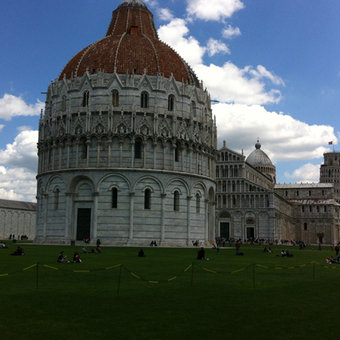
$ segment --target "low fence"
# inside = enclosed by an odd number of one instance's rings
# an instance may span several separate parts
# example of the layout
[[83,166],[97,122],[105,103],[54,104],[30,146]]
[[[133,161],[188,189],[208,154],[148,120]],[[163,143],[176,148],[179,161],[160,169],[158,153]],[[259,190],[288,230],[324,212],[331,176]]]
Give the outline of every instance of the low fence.
[[77,274],[87,274],[102,271],[118,271],[117,276],[117,285],[116,294],[119,296],[122,284],[122,277],[123,271],[129,274],[130,277],[137,281],[149,284],[151,286],[173,283],[181,277],[186,275],[186,279],[189,285],[193,286],[196,280],[204,273],[217,276],[230,275],[234,277],[238,276],[243,272],[247,273],[246,279],[253,289],[261,285],[261,280],[256,280],[265,272],[280,272],[295,271],[305,269],[304,278],[315,281],[317,273],[323,270],[336,269],[340,269],[340,265],[332,264],[322,264],[315,261],[308,263],[291,266],[284,266],[276,265],[272,266],[255,263],[250,264],[231,270],[223,270],[214,268],[213,261],[195,261],[179,270],[177,274],[172,275],[165,279],[159,279],[155,278],[154,280],[147,279],[142,275],[131,270],[123,264],[116,264],[104,268],[88,269],[81,269],[79,268],[72,270],[46,264],[36,263],[22,269],[6,273],[0,273],[0,280],[9,277],[14,276],[19,273],[26,272],[35,271],[33,276],[35,288],[39,290],[41,271],[65,272]]

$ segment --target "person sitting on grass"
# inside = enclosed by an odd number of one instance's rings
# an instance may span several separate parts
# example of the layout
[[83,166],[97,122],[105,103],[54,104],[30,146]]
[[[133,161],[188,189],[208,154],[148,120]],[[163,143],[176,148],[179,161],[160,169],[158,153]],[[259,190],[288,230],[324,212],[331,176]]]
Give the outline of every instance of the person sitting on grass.
[[61,251],[58,256],[57,261],[57,262],[62,263],[69,263],[69,261],[67,259],[66,254],[65,256],[63,251]]
[[138,257],[145,257],[145,255],[143,249],[140,249],[139,254],[138,252]]
[[92,249],[92,253],[99,254],[97,253],[101,253],[101,248],[98,246],[95,247],[97,248]]
[[73,262],[76,263],[82,263],[82,260],[80,258],[79,253],[75,252],[73,258]]
[[16,252],[15,250],[12,254],[11,252],[11,255],[18,256],[23,256],[24,254],[24,252],[23,247],[22,249],[19,245],[16,250]]

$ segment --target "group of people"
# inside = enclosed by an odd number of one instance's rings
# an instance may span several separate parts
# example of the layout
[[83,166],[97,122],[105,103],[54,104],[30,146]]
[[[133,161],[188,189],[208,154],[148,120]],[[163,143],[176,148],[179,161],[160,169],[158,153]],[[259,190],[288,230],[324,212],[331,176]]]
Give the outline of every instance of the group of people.
[[293,254],[290,253],[284,249],[283,249],[280,254],[281,254],[281,257],[293,257]]
[[22,247],[18,246],[16,250],[12,253],[10,255],[18,256],[22,256],[25,255],[24,250]]
[[[61,251],[58,256],[57,258],[57,262],[62,263],[70,263],[70,262],[67,258],[67,257],[64,253],[64,251]],[[78,252],[75,252],[73,256],[73,263],[81,263],[83,262],[81,258],[80,257]]]
[[[17,238],[17,240],[27,240],[28,238],[28,236],[26,235],[18,235]],[[15,239],[16,241],[16,235],[14,234],[10,234],[9,239],[14,241]]]
[[150,244],[151,247],[156,247],[157,245],[157,244],[156,240],[152,240]]
[[326,263],[331,264],[340,264],[340,256],[339,256],[336,258],[332,256],[326,258]]

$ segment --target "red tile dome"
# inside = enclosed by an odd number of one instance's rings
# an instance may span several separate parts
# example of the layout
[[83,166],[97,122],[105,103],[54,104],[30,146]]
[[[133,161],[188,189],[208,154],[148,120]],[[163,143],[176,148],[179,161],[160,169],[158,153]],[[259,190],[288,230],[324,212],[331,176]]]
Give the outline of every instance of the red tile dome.
[[70,60],[61,73],[59,79],[77,77],[81,76],[87,71],[91,74],[99,72],[129,74],[136,74],[161,75],[168,78],[172,74],[177,81],[183,81],[198,86],[199,82],[196,76],[187,63],[169,46],[159,40],[155,26],[152,14],[141,0],[124,0],[113,13],[112,19],[105,37],[83,49]]

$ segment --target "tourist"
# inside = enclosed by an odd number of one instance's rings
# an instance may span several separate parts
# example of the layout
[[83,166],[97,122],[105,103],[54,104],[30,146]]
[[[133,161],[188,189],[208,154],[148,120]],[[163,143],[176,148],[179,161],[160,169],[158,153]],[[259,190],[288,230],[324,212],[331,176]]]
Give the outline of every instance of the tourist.
[[197,259],[200,260],[204,260],[205,258],[205,252],[204,247],[201,247],[199,251],[198,250]]
[[240,250],[241,245],[241,241],[242,240],[238,239],[235,244],[236,250],[236,255],[241,255]]
[[66,256],[65,256],[63,251],[61,251],[58,256],[57,261],[57,262],[62,263],[69,263],[69,261],[68,261]]
[[22,249],[19,245],[16,250],[16,252],[15,250],[12,254],[11,252],[11,255],[18,256],[23,256],[24,254],[24,252],[23,247]]
[[73,262],[76,263],[82,263],[82,260],[80,258],[79,253],[75,252],[73,258]]
[[145,255],[143,249],[140,249],[139,254],[138,252],[138,257],[145,257]]

